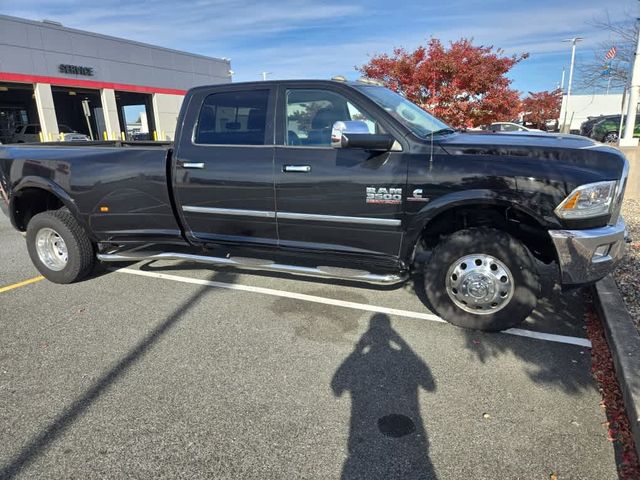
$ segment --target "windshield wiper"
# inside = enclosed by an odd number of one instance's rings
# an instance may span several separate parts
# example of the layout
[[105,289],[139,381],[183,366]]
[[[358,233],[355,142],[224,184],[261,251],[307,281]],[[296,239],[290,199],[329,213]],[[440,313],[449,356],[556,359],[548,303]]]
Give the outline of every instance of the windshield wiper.
[[457,130],[448,127],[446,128],[439,129],[431,132],[430,131],[428,135],[432,135],[449,134],[457,132],[455,131]]

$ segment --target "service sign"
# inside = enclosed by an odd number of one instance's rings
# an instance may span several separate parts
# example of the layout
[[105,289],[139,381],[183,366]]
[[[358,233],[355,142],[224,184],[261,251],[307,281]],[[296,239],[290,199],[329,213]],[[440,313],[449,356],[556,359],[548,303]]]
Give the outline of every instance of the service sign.
[[77,75],[90,76],[94,76],[94,71],[93,67],[80,66],[67,64],[61,64],[57,67],[60,73]]

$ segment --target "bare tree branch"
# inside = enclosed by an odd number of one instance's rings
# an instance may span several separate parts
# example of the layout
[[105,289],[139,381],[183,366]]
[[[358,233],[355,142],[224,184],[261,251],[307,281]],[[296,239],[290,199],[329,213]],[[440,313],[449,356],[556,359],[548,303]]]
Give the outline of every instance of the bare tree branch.
[[[599,30],[609,32],[610,40],[599,44],[593,50],[593,59],[580,65],[578,69],[578,86],[582,88],[604,90],[608,85],[612,89],[624,88],[627,84],[632,61],[635,53],[635,46],[638,33],[638,26],[635,17],[627,11],[625,20],[621,22],[612,22],[608,11],[603,19],[593,19],[589,24]],[[606,54],[613,45],[617,50],[615,58],[611,60],[604,59]],[[610,66],[608,75],[604,72],[608,65]]]

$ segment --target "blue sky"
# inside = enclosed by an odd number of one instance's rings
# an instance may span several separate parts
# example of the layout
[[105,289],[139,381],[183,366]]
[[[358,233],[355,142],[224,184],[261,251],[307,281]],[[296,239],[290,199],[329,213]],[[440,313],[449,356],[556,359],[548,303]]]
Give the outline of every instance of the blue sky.
[[447,41],[472,36],[475,43],[500,47],[508,53],[529,52],[531,57],[514,68],[510,74],[514,88],[524,92],[554,89],[560,80],[562,69],[569,64],[569,46],[561,40],[576,35],[586,37],[578,47],[577,63],[593,58],[593,50],[598,44],[610,42],[610,36],[589,24],[595,19],[609,16],[615,22],[640,13],[639,0],[480,0],[408,0],[404,1],[374,0],[331,0],[324,2],[312,0],[258,1],[232,0],[194,0],[187,2],[160,0],[117,1],[31,0],[23,2],[0,0],[0,13],[38,20],[45,18],[59,21],[67,26],[121,37],[211,56],[230,57],[235,81],[258,80],[262,71],[272,72],[269,78],[326,78],[340,74],[357,79],[354,66],[364,64],[371,55],[391,51],[394,46],[412,48],[434,37]]

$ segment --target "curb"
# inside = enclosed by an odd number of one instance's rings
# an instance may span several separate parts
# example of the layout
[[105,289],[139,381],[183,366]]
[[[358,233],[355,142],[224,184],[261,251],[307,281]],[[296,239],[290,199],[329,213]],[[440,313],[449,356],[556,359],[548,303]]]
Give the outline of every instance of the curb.
[[594,287],[596,308],[603,322],[606,337],[611,353],[615,368],[616,374],[622,393],[626,410],[635,442],[636,450],[640,457],[640,334],[626,309],[624,301],[613,278],[611,275],[596,283]]

